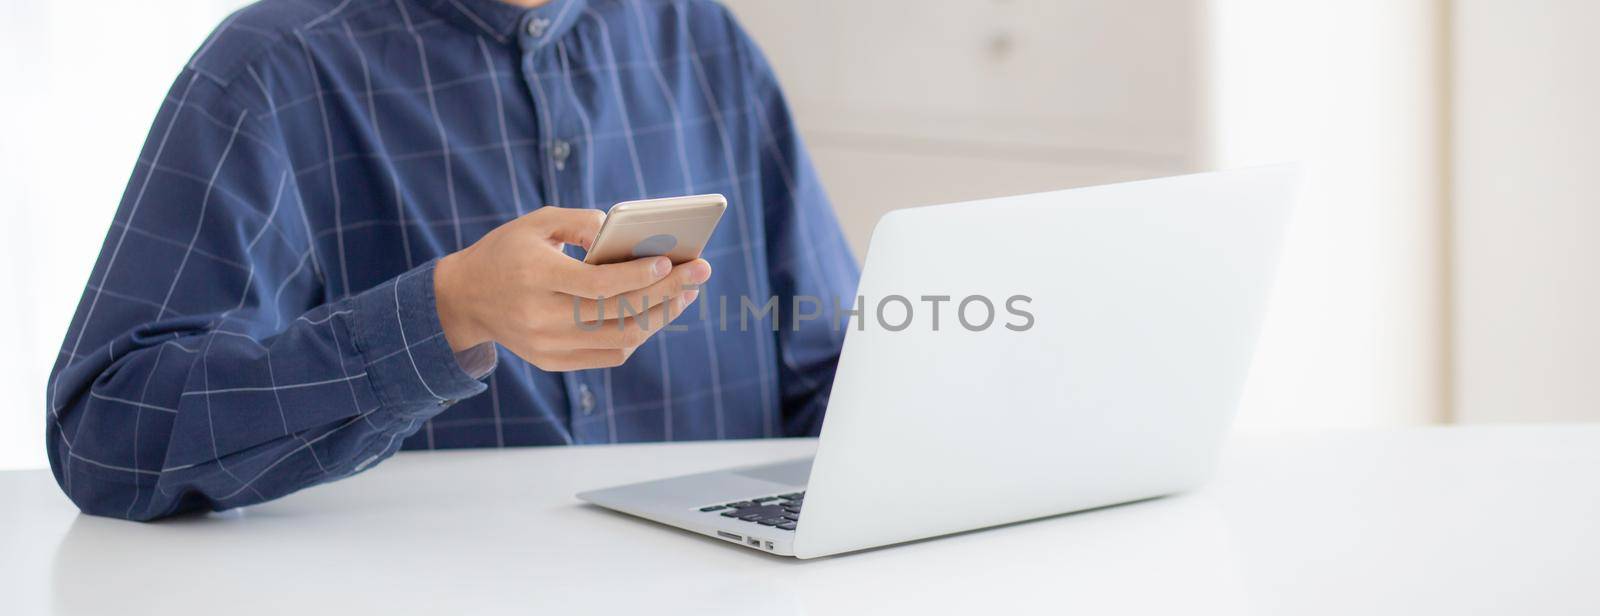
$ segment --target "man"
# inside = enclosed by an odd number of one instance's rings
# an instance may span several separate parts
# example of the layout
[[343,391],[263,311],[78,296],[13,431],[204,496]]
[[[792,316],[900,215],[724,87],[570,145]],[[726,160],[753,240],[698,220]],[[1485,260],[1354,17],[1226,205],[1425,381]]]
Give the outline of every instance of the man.
[[[228,18],[187,64],[158,115],[47,385],[47,438],[53,469],[64,491],[84,512],[139,520],[257,503],[367,469],[398,450],[806,435],[818,430],[842,336],[828,319],[793,319],[792,297],[838,298],[852,294],[858,274],[766,61],[724,8],[705,0],[265,0]],[[730,208],[701,260],[677,266],[651,259],[594,267],[573,258],[595,236],[607,207],[620,200],[714,192],[726,194]],[[776,309],[742,329],[696,307],[773,299]],[[618,299],[650,305],[653,318],[592,326],[600,314],[619,315]]]

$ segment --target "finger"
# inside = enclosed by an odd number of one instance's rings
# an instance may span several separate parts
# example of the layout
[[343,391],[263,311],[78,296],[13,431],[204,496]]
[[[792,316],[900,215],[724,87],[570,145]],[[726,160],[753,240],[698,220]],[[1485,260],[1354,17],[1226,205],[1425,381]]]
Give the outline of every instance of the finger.
[[668,276],[643,289],[600,300],[572,297],[576,318],[587,323],[633,316],[670,300],[706,282],[712,273],[708,262],[699,259],[673,267]]
[[561,262],[557,276],[552,286],[553,290],[582,298],[595,299],[620,296],[627,293],[644,289],[666,277],[672,270],[671,260],[665,257],[648,257],[619,263],[600,265],[587,264],[573,259]]
[[640,315],[585,324],[572,324],[570,329],[553,337],[552,343],[568,349],[630,349],[642,345],[651,337],[682,314],[699,295],[699,291],[688,291],[677,296],[670,301],[661,303]]
[[547,372],[561,372],[616,367],[622,365],[632,353],[626,349],[575,349],[577,350],[531,352],[527,356],[519,355],[535,366]]
[[606,217],[605,213],[598,210],[545,206],[524,217],[538,226],[552,239],[568,244],[575,244],[587,249],[592,245]]

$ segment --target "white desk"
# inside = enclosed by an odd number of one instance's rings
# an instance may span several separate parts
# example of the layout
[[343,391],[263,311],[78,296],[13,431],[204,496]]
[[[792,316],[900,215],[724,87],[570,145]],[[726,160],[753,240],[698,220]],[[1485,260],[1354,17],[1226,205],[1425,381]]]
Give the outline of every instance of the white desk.
[[261,614],[446,612],[563,614],[608,611],[767,614],[1082,612],[1333,614],[1600,614],[1600,426],[1425,429],[1235,440],[1217,480],[1197,493],[809,562],[774,557],[579,504],[570,495],[584,488],[802,455],[814,448],[808,440],[402,454],[361,476],[237,513],[147,524],[77,516],[46,472],[0,472],[0,613]]

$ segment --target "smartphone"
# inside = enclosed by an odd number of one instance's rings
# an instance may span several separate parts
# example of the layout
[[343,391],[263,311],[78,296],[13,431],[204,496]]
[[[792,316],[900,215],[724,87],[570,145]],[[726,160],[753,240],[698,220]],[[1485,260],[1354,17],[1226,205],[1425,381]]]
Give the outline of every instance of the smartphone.
[[612,206],[595,240],[584,258],[586,264],[605,264],[655,256],[668,256],[675,265],[697,259],[708,242],[727,206],[725,197],[720,194],[697,195],[623,202]]

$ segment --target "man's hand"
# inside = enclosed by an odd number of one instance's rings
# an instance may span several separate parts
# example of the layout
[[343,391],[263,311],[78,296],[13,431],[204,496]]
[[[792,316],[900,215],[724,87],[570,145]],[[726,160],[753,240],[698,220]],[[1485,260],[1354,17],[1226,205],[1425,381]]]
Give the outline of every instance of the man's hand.
[[[688,289],[707,281],[712,271],[707,261],[698,260],[673,267],[665,256],[606,265],[588,265],[561,252],[563,243],[591,247],[606,214],[592,210],[545,207],[496,228],[473,245],[442,258],[436,266],[434,282],[439,316],[447,342],[458,352],[492,340],[545,371],[566,371],[622,365],[635,349],[683,312],[699,293]],[[623,319],[622,302],[630,309]]]

